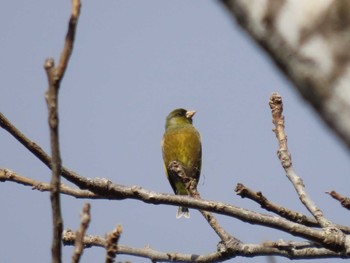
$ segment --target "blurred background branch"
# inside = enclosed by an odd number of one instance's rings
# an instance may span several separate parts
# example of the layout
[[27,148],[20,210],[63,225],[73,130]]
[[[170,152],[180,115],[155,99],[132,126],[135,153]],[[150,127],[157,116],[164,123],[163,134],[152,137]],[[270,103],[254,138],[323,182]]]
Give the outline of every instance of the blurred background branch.
[[[268,55],[274,62],[277,67],[293,85],[306,101],[311,104],[322,119],[350,150],[350,100],[349,85],[344,80],[348,79],[350,74],[348,67],[350,57],[348,51],[350,47],[350,38],[348,32],[350,24],[350,16],[348,11],[350,7],[350,1],[325,1],[321,4],[315,2],[275,0],[261,1],[227,0],[220,1],[227,9],[228,13]],[[311,47],[316,52],[309,52]],[[289,23],[284,22],[289,19]]]

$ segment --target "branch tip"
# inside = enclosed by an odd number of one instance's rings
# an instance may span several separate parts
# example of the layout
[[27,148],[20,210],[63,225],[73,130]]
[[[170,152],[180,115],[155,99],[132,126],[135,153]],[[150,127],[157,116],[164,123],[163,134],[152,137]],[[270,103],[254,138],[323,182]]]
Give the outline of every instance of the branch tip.
[[47,58],[45,61],[44,65],[44,69],[47,71],[52,68],[54,68],[54,59],[52,58]]
[[106,263],[113,263],[116,257],[116,256],[118,249],[118,242],[122,232],[122,228],[121,225],[117,225],[115,229],[111,232],[107,234],[105,246],[106,250]]

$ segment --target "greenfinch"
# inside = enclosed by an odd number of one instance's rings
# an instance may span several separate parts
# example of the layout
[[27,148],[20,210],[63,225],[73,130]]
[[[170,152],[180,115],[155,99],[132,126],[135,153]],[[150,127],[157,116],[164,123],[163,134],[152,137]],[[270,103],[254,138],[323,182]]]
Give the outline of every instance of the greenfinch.
[[[201,161],[202,155],[200,134],[192,124],[195,111],[190,111],[180,108],[172,111],[166,118],[165,131],[161,145],[165,171],[171,186],[175,194],[180,195],[189,195],[189,192],[179,176],[173,169],[169,169],[170,164],[175,161],[180,165],[181,165],[187,177],[192,177],[198,182],[201,170]],[[189,219],[189,210],[185,207],[179,207],[175,218],[180,218],[183,216]]]

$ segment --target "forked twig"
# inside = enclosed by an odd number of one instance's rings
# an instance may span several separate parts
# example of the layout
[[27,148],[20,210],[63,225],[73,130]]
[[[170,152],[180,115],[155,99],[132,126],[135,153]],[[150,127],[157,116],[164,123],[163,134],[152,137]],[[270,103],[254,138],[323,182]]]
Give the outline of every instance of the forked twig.
[[51,186],[50,196],[52,209],[53,228],[52,251],[52,263],[61,263],[61,249],[62,251],[61,243],[63,226],[63,222],[60,205],[60,178],[62,166],[61,161],[59,143],[59,132],[58,125],[59,127],[58,106],[58,94],[61,82],[67,67],[73,48],[77,21],[80,13],[80,0],[72,0],[72,11],[64,47],[61,54],[59,64],[57,68],[55,68],[53,59],[51,58],[46,59],[44,66],[46,71],[49,85],[46,95],[46,100],[48,108],[48,121],[50,129],[50,134],[51,154],[52,158],[50,166],[52,171]]

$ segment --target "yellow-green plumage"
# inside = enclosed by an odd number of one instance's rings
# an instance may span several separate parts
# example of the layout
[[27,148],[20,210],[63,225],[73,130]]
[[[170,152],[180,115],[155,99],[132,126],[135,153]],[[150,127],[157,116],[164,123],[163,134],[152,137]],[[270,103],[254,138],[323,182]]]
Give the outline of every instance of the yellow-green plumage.
[[[162,142],[162,149],[164,165],[167,177],[175,193],[179,195],[189,195],[188,191],[177,174],[168,169],[170,163],[176,161],[182,165],[187,176],[195,178],[198,182],[200,176],[201,166],[201,141],[199,133],[192,124],[192,118],[195,113],[194,111],[188,111],[184,109],[175,109],[168,115],[166,120],[165,131]],[[188,208],[179,207],[177,214],[177,218],[184,216],[188,218],[189,214]]]

